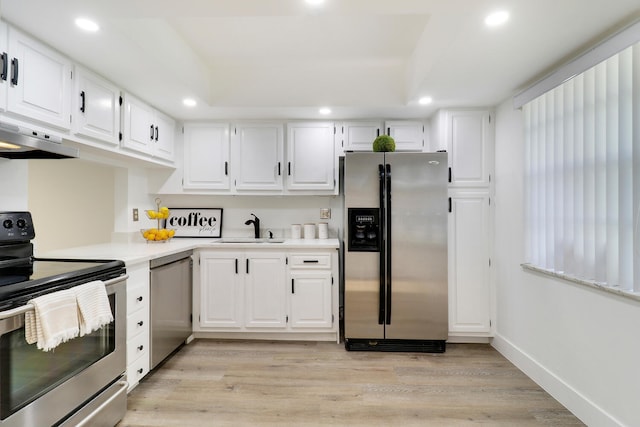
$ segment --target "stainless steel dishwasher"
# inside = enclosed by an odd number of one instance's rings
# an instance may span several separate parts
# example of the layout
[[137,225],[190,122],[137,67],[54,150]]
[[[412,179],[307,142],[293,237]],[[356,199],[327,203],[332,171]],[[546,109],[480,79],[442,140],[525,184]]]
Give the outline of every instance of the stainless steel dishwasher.
[[150,338],[150,364],[152,369],[165,359],[174,351],[181,346],[192,333],[192,270],[193,262],[191,257],[192,251],[185,251],[150,261],[150,315],[151,319]]

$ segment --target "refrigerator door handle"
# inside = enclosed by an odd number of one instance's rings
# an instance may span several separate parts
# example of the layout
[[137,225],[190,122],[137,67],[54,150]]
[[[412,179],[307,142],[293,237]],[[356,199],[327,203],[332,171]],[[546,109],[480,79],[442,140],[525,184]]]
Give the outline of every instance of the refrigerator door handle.
[[392,199],[391,188],[391,166],[386,163],[386,219],[386,264],[386,324],[391,324],[391,311],[392,289],[392,253],[391,249],[392,239],[392,229],[391,225],[392,221],[392,204],[391,197]]
[[[386,261],[386,254],[382,230],[379,230],[380,236],[382,243],[380,246],[379,257],[379,307],[378,324],[384,324],[385,318],[385,281],[386,275],[385,271]],[[385,178],[385,172],[384,165],[379,164],[378,170],[379,174],[379,198],[380,220],[380,227],[383,228],[385,223],[384,198]]]

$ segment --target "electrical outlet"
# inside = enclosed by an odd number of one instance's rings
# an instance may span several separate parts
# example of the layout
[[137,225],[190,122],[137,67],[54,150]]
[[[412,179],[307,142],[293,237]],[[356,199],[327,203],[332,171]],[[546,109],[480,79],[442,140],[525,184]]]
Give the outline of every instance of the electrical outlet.
[[139,215],[138,208],[133,208],[133,221],[135,222],[139,220]]
[[320,213],[320,219],[330,219],[331,217],[331,209],[329,208],[321,208]]

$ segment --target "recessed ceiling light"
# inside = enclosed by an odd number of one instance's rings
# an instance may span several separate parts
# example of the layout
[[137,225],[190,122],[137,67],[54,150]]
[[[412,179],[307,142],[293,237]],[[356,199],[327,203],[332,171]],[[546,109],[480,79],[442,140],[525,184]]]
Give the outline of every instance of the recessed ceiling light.
[[323,4],[325,0],[305,0],[307,4],[314,6],[317,6]]
[[323,107],[325,108],[321,108],[319,111],[320,114],[325,115],[331,114],[331,109],[329,108]]
[[507,22],[509,18],[509,12],[502,10],[501,11],[497,11],[490,14],[485,18],[485,24],[490,27],[499,26]]
[[187,106],[188,107],[195,107],[197,104],[196,100],[195,100],[191,98],[185,98],[183,101],[183,105]]
[[86,31],[91,32],[96,32],[98,31],[100,27],[99,26],[96,22],[89,19],[80,17],[75,20],[75,24],[80,28]]
[[418,101],[420,105],[427,105],[432,103],[433,101],[432,97],[428,96],[427,96],[420,98],[419,101]]

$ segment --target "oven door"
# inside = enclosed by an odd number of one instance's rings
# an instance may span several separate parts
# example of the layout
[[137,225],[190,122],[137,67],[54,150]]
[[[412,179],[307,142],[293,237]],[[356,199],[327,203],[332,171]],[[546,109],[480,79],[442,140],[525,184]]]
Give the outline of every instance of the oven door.
[[[9,316],[12,312],[21,312],[21,307],[0,314],[0,331],[0,426],[48,426],[57,425],[70,417],[106,389],[112,389],[115,383],[122,383],[117,389],[127,388],[123,380],[126,367],[126,275],[107,282],[107,291],[114,318],[114,322],[88,335],[68,341],[48,352],[38,350],[35,345],[26,344],[23,313]],[[126,402],[126,393],[117,393],[123,396]]]

